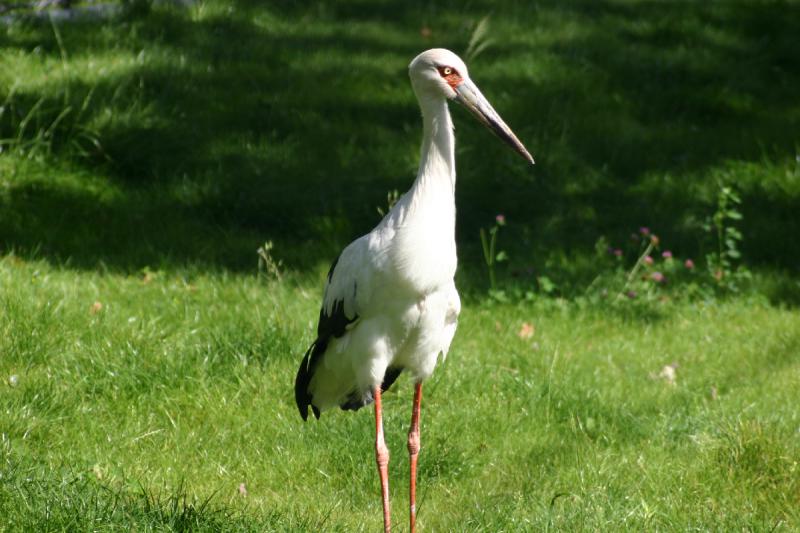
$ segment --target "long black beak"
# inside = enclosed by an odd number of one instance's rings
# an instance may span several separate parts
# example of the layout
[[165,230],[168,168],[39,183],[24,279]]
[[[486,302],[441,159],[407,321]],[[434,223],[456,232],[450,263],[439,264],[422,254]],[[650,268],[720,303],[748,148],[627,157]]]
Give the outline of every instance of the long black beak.
[[531,155],[509,127],[505,123],[489,103],[474,83],[470,79],[466,79],[455,88],[456,94],[455,99],[466,107],[475,117],[528,161],[532,164],[536,163]]

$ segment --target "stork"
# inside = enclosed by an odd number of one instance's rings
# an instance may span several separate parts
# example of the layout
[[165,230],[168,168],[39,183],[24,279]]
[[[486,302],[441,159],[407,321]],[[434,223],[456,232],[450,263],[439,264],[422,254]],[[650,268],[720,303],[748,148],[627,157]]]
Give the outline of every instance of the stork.
[[454,335],[461,304],[454,282],[457,260],[455,237],[455,184],[454,131],[447,103],[451,99],[465,106],[475,117],[532,164],[533,158],[484,97],[469,77],[466,65],[456,54],[444,49],[431,49],[420,54],[408,65],[411,83],[421,109],[424,129],[419,170],[412,186],[371,232],[355,240],[343,250],[328,272],[316,338],[302,360],[295,380],[295,399],[302,418],[307,420],[309,407],[317,419],[322,411],[337,406],[344,410],[355,410],[374,402],[376,431],[375,450],[380,479],[385,532],[390,532],[388,468],[389,454],[384,439],[381,396],[405,370],[415,382],[410,430],[407,441],[410,458],[410,531],[415,532],[416,469],[420,443],[420,411],[423,381],[431,375],[439,357],[445,358]]

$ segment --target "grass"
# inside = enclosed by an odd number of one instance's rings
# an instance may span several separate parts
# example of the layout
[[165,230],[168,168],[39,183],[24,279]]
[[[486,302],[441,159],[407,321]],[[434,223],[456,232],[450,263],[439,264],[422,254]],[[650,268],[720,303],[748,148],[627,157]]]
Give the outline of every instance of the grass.
[[[78,285],[74,271],[8,256],[0,265],[5,313],[0,345],[3,399],[0,510],[9,531],[113,528],[160,529],[375,530],[381,516],[372,448],[372,416],[334,412],[313,423],[301,424],[290,391],[298,356],[309,341],[318,298],[314,285],[294,276],[278,284],[247,275],[151,273],[147,275],[83,274]],[[613,529],[792,529],[800,526],[797,413],[787,407],[799,401],[800,315],[759,301],[742,299],[726,303],[664,303],[657,320],[554,300],[531,304],[476,303],[466,307],[452,355],[426,386],[420,478],[422,489],[420,523],[426,530]],[[403,518],[406,473],[405,442],[412,385],[404,379],[385,402],[396,515]],[[675,384],[658,377],[663,366],[678,363]],[[516,335],[524,321],[536,327],[531,339]]]
[[[458,131],[459,283],[465,305],[452,353],[424,388],[419,525],[425,531],[654,530],[800,530],[800,485],[797,405],[800,401],[799,220],[798,108],[800,8],[793,2],[662,5],[644,2],[410,2],[271,3],[209,0],[185,8],[144,2],[116,17],[63,24],[25,19],[0,27],[0,518],[0,531],[150,530],[373,531],[381,526],[371,413],[326,413],[320,422],[301,423],[292,400],[293,375],[312,334],[324,273],[341,246],[374,224],[390,190],[407,188],[418,158],[419,120],[404,68],[422,48],[476,49],[469,71],[538,160],[532,172],[463,113],[454,111]],[[621,286],[627,268],[594,250],[597,242],[623,248],[640,225],[652,228],[678,257],[695,259],[696,273],[669,274],[671,283],[635,300],[603,298],[599,288]],[[736,293],[716,290],[702,260],[719,247],[702,223],[715,214],[720,186],[732,186],[741,197],[738,252],[752,279]],[[412,385],[403,378],[385,400],[395,521],[405,528],[406,478],[405,444]],[[495,268],[501,297],[488,298],[478,229],[490,226],[499,212],[507,218],[496,245],[511,258]],[[256,249],[269,240],[281,279],[258,274]],[[662,371],[675,368],[674,384]]]

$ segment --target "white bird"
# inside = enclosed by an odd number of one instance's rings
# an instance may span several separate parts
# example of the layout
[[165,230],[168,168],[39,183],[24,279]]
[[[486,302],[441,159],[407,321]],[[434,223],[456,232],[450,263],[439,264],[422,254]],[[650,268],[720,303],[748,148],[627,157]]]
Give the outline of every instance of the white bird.
[[295,397],[302,419],[307,420],[309,407],[318,419],[322,410],[337,406],[345,410],[356,410],[375,401],[376,455],[381,483],[385,531],[390,531],[388,472],[388,451],[384,442],[380,394],[389,388],[402,372],[408,372],[416,384],[408,442],[410,457],[410,527],[415,532],[416,465],[420,446],[419,423],[422,382],[432,374],[439,355],[446,356],[455,332],[461,305],[454,281],[457,263],[455,236],[455,183],[454,132],[447,101],[454,100],[462,104],[482,122],[533,165],[533,158],[469,78],[467,67],[457,55],[445,49],[431,49],[420,54],[408,65],[411,83],[421,109],[424,127],[420,166],[413,185],[374,229],[346,247],[330,268],[327,278],[316,338],[302,360],[295,382]]

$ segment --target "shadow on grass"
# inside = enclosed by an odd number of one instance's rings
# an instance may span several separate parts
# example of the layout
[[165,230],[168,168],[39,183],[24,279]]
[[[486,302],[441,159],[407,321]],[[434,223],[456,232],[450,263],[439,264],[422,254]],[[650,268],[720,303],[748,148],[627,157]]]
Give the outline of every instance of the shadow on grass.
[[[2,246],[87,268],[137,269],[147,265],[198,264],[234,269],[254,268],[256,247],[270,238],[283,262],[300,270],[329,260],[341,245],[372,227],[388,190],[407,188],[414,174],[420,136],[419,115],[404,71],[409,60],[423,48],[442,45],[464,50],[470,25],[491,11],[495,45],[474,61],[473,74],[540,161],[532,172],[459,111],[459,235],[466,259],[478,257],[476,231],[501,211],[509,218],[508,249],[517,262],[545,268],[553,253],[590,253],[599,235],[621,240],[641,224],[653,227],[675,248],[699,258],[707,244],[697,222],[712,213],[719,170],[728,161],[765,162],[763,174],[742,182],[746,258],[752,263],[797,269],[800,241],[784,238],[800,232],[800,180],[785,180],[778,174],[793,172],[800,115],[795,96],[800,79],[800,45],[794,34],[800,23],[800,8],[784,3],[661,6],[653,3],[547,2],[531,6],[475,4],[454,11],[451,4],[408,3],[271,4],[232,1],[209,4],[186,11],[156,7],[143,17],[98,24],[61,26],[60,33],[69,58],[65,81],[28,86],[13,95],[19,110],[31,109],[41,99],[45,125],[54,121],[67,94],[74,108],[91,92],[91,103],[81,120],[96,135],[97,145],[85,145],[88,156],[76,156],[69,131],[41,163],[27,163],[0,197]],[[26,25],[0,35],[3,52],[61,57],[53,29],[48,25]],[[125,66],[104,74],[79,74],[77,65],[104,54],[122,59]],[[75,174],[74,187],[47,178],[50,172]],[[1,137],[14,135],[14,124],[0,122]],[[88,176],[102,182],[96,188],[81,186]],[[725,178],[736,183],[740,177],[734,170]]]

